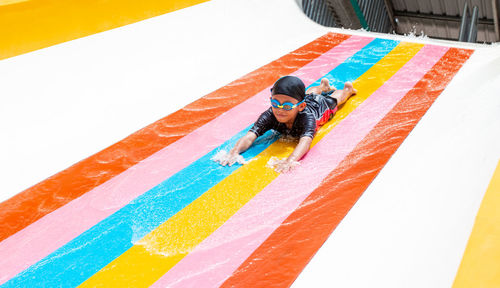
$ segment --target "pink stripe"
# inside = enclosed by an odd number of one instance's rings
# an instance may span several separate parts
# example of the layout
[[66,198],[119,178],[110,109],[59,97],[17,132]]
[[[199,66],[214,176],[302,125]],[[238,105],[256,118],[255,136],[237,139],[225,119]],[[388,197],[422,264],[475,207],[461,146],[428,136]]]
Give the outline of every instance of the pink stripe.
[[[269,87],[215,119],[110,180],[44,217],[0,243],[0,284],[4,283],[9,279],[50,254],[99,222],[129,203],[129,202],[168,178],[218,146],[256,120],[259,114],[269,107],[267,99],[269,92]],[[352,36],[293,74],[301,77],[308,86],[312,83],[369,43],[374,38]]]
[[160,279],[151,287],[219,287],[251,254],[304,200],[339,163],[404,96],[446,52],[449,48],[433,46],[425,46],[413,58],[379,89],[350,114],[315,146],[307,155],[294,173],[282,174],[271,183],[204,241]]

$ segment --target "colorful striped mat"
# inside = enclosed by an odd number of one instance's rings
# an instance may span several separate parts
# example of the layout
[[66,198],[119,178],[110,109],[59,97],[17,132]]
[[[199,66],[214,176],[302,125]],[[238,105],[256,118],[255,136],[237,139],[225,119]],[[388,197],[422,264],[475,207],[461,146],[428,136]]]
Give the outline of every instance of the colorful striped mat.
[[[330,33],[210,94],[87,159],[0,204],[0,287],[98,287],[288,287],[350,209],[471,54],[471,50]],[[269,87],[280,77],[289,74],[299,76],[308,86],[317,85],[324,76],[337,88],[342,88],[344,82],[352,81],[359,92],[340,108],[334,118],[320,129],[309,152],[293,172],[280,175],[265,165],[271,157],[287,157],[296,144],[281,140],[274,133],[267,133],[243,154],[248,164],[222,167],[210,159],[219,151],[229,149],[251,126],[261,112],[268,108]]]

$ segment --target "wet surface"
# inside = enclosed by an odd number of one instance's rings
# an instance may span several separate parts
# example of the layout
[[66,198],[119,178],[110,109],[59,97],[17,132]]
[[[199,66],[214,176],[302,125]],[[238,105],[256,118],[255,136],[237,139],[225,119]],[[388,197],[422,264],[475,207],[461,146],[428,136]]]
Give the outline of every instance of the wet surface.
[[[192,287],[288,287],[319,247],[347,213],[473,51],[396,41],[335,34],[329,34],[209,95],[103,151],[52,177],[2,204],[2,239],[0,252],[21,251],[32,242],[50,241],[54,236],[46,233],[57,213],[81,213],[100,214],[43,252],[23,258],[14,265],[7,259],[0,262],[1,268],[11,267],[0,278],[5,287],[89,286]],[[335,117],[318,132],[311,150],[292,173],[279,175],[266,165],[271,157],[285,158],[293,149],[295,142],[276,141],[276,135],[266,135],[242,155],[250,163],[223,168],[210,159],[222,150],[228,150],[247,130],[252,121],[262,110],[269,86],[281,75],[294,73],[302,77],[307,85],[316,85],[325,76],[335,87],[342,87],[344,82],[352,80],[359,93],[339,109]],[[166,166],[177,161],[175,152],[182,153],[201,146],[208,151],[165,178],[157,177],[165,168],[146,168]],[[133,185],[124,185],[126,179],[137,182],[161,179],[154,187],[143,186],[133,194],[127,192]],[[235,106],[246,101],[257,101],[244,113]],[[334,63],[327,58],[344,53],[346,58],[339,63]],[[128,200],[116,201],[105,196],[109,192],[118,198],[127,193]],[[71,201],[95,192],[95,197],[85,202]],[[22,231],[15,236],[24,243],[8,238],[17,231]],[[140,170],[148,170],[149,176],[137,176]],[[168,150],[169,145],[180,145],[177,150]],[[194,119],[190,126],[184,122],[189,119]],[[181,142],[189,137],[198,140]]]
[[[0,240],[4,239],[67,203],[109,180],[137,163],[195,130],[268,86],[272,85],[276,79],[276,75],[289,74],[310,62],[314,59],[349,37],[348,35],[334,34],[329,34],[231,83],[155,123],[137,132],[118,143],[82,161],[38,184],[20,193],[7,201],[0,203]],[[203,107],[212,107],[208,110],[199,110]]]

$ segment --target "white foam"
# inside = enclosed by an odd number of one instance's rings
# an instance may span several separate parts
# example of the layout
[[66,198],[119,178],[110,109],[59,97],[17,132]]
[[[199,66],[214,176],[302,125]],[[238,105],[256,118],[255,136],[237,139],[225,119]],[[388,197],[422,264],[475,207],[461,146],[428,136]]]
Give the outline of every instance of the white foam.
[[216,162],[221,163],[226,160],[231,161],[234,163],[242,164],[243,165],[248,163],[250,161],[246,161],[242,155],[238,155],[232,159],[230,158],[232,158],[228,152],[229,151],[221,150],[219,151],[210,159]]

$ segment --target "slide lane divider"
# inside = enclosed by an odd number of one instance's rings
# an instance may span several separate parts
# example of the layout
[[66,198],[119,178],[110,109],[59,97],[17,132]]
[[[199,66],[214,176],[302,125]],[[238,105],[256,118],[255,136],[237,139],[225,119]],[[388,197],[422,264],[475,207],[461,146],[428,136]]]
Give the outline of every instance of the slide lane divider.
[[[212,188],[195,201],[178,213],[137,243],[130,249],[84,283],[79,287],[89,287],[115,285],[131,285],[135,287],[147,287],[152,284],[158,279],[226,221],[244,205],[278,177],[278,173],[266,166],[271,156],[286,157],[294,150],[294,146],[281,140],[274,143],[264,151],[253,161],[239,169]],[[373,75],[378,75],[379,79],[389,78],[424,45],[403,43],[394,48],[399,42],[376,39],[366,47],[372,48],[360,52],[328,74],[342,82],[354,79],[345,77],[353,77],[361,83],[369,81]],[[356,105],[339,110],[341,114],[347,114],[355,109]],[[315,135],[316,142],[326,135],[324,130]],[[366,96],[360,95],[360,102],[370,95],[368,91]],[[340,121],[331,121],[330,125],[337,125]],[[289,185],[296,185],[300,187],[296,181],[292,181]],[[379,81],[378,86],[382,85],[384,81]],[[353,74],[352,69],[358,70]]]
[[83,160],[5,201],[0,203],[0,242],[46,215],[61,207],[116,176],[158,151],[171,144],[271,85],[282,75],[287,75],[294,72],[304,66],[350,37],[349,35],[329,33],[282,57],[203,97],[198,100],[154,123],[138,131],[117,143]]
[[[110,181],[48,215],[0,244],[0,255],[6,254],[0,261],[3,282],[35,263],[114,212],[142,193],[147,190],[148,185],[152,186],[176,172],[191,162],[236,133],[255,120],[261,112],[269,107],[267,99],[270,86],[258,94],[204,126],[169,146]],[[356,51],[371,42],[373,38],[353,36],[324,54],[295,73],[301,76],[309,84],[322,75],[317,72],[326,69],[330,70],[352,55]],[[203,147],[198,147],[200,143],[204,143]],[[46,231],[52,231],[47,236]]]
[[[389,160],[404,140],[448,84],[473,51],[462,49],[451,48],[425,75],[370,132],[342,162],[323,181],[277,229],[247,258],[221,287],[263,287],[262,282],[267,287],[289,287],[317,251]],[[248,241],[252,241],[253,237],[248,237]]]
[[[402,43],[400,53],[406,53],[406,56],[396,55],[386,57],[388,62],[397,61],[390,66],[382,65],[377,69],[368,72],[356,83],[360,94],[351,99],[360,102],[362,98],[367,98],[336,127],[326,127],[330,132],[307,154],[296,172],[281,175],[248,203],[174,267],[152,287],[217,287],[227,279],[238,267],[298,206],[320,183],[352,150],[402,97],[446,51],[447,47],[425,46],[419,51],[421,45]],[[357,105],[349,102],[340,111]],[[405,61],[418,51],[418,53],[405,64]],[[402,61],[403,67],[399,66],[398,60]],[[371,79],[375,75],[381,78]],[[396,69],[396,74],[392,75]]]

